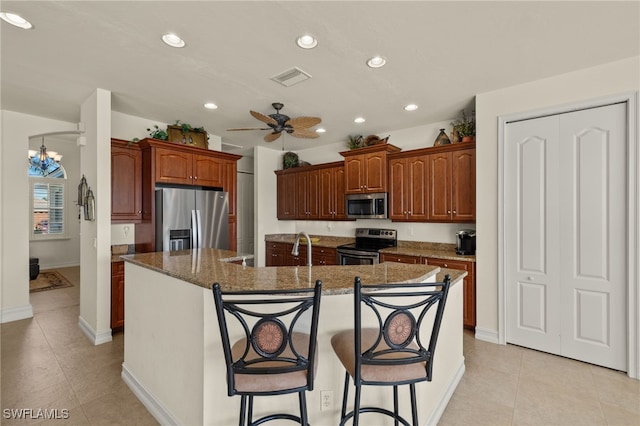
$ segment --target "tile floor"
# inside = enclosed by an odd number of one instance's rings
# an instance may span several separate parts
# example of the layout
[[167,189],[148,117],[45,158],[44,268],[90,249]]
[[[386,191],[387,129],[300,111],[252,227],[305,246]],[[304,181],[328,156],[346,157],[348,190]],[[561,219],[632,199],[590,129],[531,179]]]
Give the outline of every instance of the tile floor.
[[[0,418],[2,425],[50,423],[69,425],[153,425],[157,423],[120,378],[124,339],[122,333],[115,334],[112,342],[97,346],[92,346],[78,328],[79,302],[79,267],[58,269],[73,283],[74,287],[30,294],[35,318],[3,324],[1,328],[1,408],[30,408],[69,409],[69,419],[64,421],[20,420]],[[623,373],[511,345],[501,346],[476,340],[469,331],[464,336],[466,372],[440,421],[442,425],[640,425],[640,381],[630,379]]]

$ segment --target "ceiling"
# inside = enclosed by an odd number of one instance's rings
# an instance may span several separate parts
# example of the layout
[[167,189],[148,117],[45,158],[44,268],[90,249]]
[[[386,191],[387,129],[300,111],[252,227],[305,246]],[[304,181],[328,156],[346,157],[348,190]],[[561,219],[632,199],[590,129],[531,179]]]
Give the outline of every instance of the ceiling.
[[[241,152],[256,145],[283,150],[296,150],[344,141],[349,134],[375,134],[453,119],[465,108],[470,111],[474,104],[474,95],[640,54],[640,2],[553,2],[315,1],[225,1],[85,1],[2,1],[0,9],[22,15],[35,26],[26,31],[1,22],[1,108],[71,122],[80,121],[80,105],[98,87],[112,92],[112,110],[171,124],[177,119],[222,137],[224,151]],[[262,126],[249,112],[273,113],[271,102],[284,102],[284,115],[321,117],[326,132],[316,139],[281,138],[270,144],[261,139],[268,131],[228,132],[226,128]],[[295,65],[313,77],[287,88],[269,79]],[[296,46],[295,39],[306,32],[320,39],[317,47],[306,51]],[[186,47],[178,50],[161,43],[162,34],[174,32],[186,41]],[[364,62],[376,53],[388,59],[386,67],[369,69]],[[409,113],[402,108],[407,103],[418,103],[419,109]],[[201,106],[209,100],[220,107],[210,112]],[[354,124],[356,115],[366,117],[366,123]]]

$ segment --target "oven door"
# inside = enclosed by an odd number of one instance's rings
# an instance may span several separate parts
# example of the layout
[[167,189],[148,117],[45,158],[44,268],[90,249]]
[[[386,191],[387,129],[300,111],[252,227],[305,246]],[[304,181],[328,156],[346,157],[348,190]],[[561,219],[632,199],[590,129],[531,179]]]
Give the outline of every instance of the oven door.
[[337,252],[337,261],[338,265],[371,265],[379,263],[379,254],[375,252],[358,251],[338,249]]

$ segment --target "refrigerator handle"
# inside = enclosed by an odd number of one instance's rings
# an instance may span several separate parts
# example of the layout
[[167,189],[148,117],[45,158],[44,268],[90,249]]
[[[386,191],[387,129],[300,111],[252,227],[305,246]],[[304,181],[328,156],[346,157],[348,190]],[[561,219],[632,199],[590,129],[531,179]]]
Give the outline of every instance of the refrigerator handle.
[[198,237],[198,232],[197,227],[198,225],[196,216],[196,212],[195,210],[191,210],[191,248],[198,248],[199,244]]
[[197,248],[201,248],[203,235],[202,234],[202,225],[201,214],[200,209],[196,210],[197,229],[197,233],[198,243]]

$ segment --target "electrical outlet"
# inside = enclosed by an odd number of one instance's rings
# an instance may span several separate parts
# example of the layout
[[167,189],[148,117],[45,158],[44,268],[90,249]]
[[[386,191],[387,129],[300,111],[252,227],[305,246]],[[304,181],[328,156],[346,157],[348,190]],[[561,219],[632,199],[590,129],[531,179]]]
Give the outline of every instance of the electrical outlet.
[[330,390],[320,391],[321,403],[321,411],[330,410],[333,408],[333,391]]

